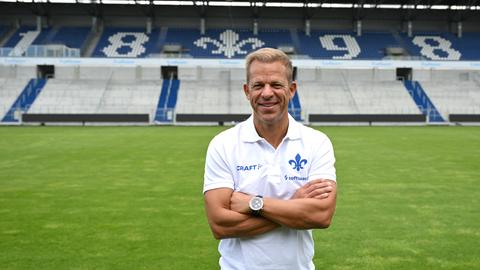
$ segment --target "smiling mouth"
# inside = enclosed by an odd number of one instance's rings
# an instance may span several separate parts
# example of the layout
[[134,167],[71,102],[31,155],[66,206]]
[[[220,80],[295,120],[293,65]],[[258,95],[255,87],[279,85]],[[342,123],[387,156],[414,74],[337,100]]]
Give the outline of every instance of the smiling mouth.
[[276,103],[261,103],[259,104],[260,106],[269,108],[274,106],[278,104],[279,103],[274,102]]

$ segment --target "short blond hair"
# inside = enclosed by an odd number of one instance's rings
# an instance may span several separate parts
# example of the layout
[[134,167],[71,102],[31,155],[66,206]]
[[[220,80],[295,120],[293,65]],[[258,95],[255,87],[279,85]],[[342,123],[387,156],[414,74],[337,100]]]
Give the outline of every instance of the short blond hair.
[[251,64],[255,61],[258,61],[264,63],[272,63],[278,61],[282,63],[286,68],[286,74],[288,82],[291,83],[293,80],[293,67],[291,61],[287,55],[282,51],[277,49],[271,48],[261,48],[249,54],[246,58],[246,74],[247,84],[249,83],[250,69]]

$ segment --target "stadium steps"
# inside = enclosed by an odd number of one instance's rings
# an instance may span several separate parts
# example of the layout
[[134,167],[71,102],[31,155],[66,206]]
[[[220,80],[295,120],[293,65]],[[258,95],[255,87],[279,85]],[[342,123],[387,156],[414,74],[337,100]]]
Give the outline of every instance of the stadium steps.
[[23,56],[27,50],[29,46],[33,44],[34,40],[40,35],[41,31],[35,30],[29,30],[20,34],[22,37],[18,43],[15,46],[9,56]]
[[20,111],[24,113],[27,112],[44,87],[48,79],[31,79],[25,87],[24,89],[10,108],[2,120],[2,122],[19,122],[18,116],[14,114],[18,111]]
[[104,29],[102,27],[97,33],[92,27],[92,29],[85,42],[83,47],[81,48],[82,56],[83,57],[92,57],[93,54],[103,34]]
[[297,54],[302,54],[301,49],[301,42],[296,29],[289,29],[291,39],[295,48]]
[[6,31],[2,37],[0,37],[0,47],[4,47],[7,42],[11,39],[16,32],[18,28],[17,28],[14,26],[11,27],[11,28]]
[[174,121],[173,113],[176,106],[180,81],[176,79],[164,79],[162,85],[161,93],[159,99],[155,116],[155,122],[170,123]]
[[440,123],[445,121],[441,115],[418,81],[409,80],[405,80],[404,83],[406,89],[419,108],[422,113],[427,116],[429,122],[435,122]]
[[409,56],[414,55],[411,50],[409,46],[407,45],[405,41],[397,31],[391,31],[391,33],[394,39],[401,47],[405,49]]
[[162,48],[165,43],[165,42],[167,35],[168,31],[168,27],[164,26],[165,27],[161,27],[159,34],[159,37],[157,41],[154,46],[156,52],[162,52]]
[[356,112],[360,113],[360,109],[357,103],[350,87],[348,78],[346,73],[342,71],[340,74],[341,76],[341,84],[344,91],[349,97],[352,102],[353,107],[354,107]]

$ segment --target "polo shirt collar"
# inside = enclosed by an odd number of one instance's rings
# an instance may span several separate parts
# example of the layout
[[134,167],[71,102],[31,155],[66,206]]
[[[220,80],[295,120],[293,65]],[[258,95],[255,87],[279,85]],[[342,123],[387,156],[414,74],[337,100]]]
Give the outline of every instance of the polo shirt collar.
[[[245,122],[245,124],[240,131],[242,140],[246,142],[256,142],[262,140],[263,138],[259,136],[254,126],[253,115],[253,113]],[[296,140],[296,139],[300,139],[300,129],[299,124],[290,114],[288,115],[289,123],[287,133],[285,137],[285,139]]]

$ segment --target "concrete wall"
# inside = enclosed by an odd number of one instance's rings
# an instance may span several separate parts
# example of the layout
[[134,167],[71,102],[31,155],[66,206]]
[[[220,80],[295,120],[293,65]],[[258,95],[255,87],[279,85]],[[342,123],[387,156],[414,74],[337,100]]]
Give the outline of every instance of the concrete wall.
[[0,65],[0,78],[14,78],[23,79],[27,78],[28,79],[37,77],[37,70],[36,66],[26,66],[12,65],[10,66]]

